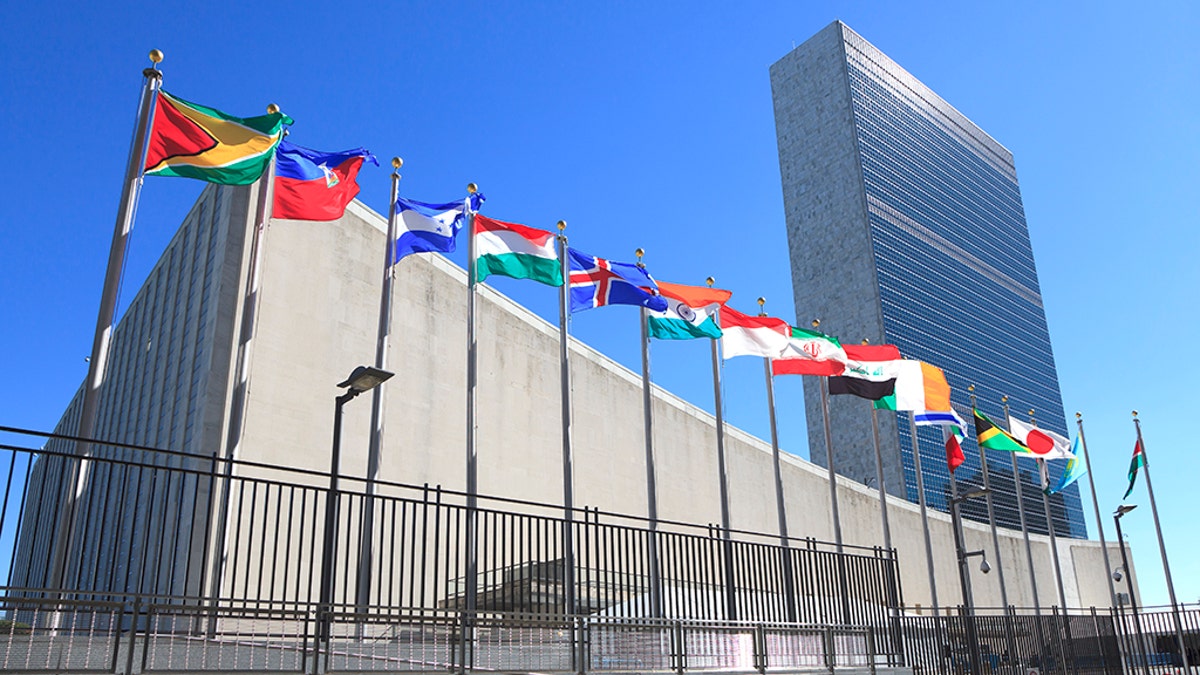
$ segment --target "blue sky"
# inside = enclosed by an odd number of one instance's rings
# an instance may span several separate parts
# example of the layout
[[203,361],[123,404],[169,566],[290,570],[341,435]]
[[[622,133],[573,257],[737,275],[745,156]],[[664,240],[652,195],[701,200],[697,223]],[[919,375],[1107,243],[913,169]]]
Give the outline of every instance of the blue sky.
[[[404,157],[402,193],[432,202],[459,198],[472,180],[487,194],[489,215],[546,228],[566,218],[573,247],[625,261],[639,245],[657,279],[698,284],[712,274],[744,312],[765,295],[769,312],[794,321],[768,66],[834,19],[842,19],[1014,152],[1066,408],[1083,412],[1109,538],[1135,435],[1129,411],[1140,412],[1179,600],[1200,600],[1200,545],[1189,522],[1200,503],[1193,486],[1200,468],[1185,376],[1200,333],[1196,312],[1200,157],[1200,9],[1184,1],[1137,3],[616,2],[594,3],[239,3],[239,10],[175,3],[0,3],[0,145],[12,160],[0,187],[0,306],[7,330],[0,333],[0,424],[49,430],[84,375],[146,52],[163,49],[166,89],[237,115],[259,114],[272,101],[296,119],[292,140],[322,150],[366,145],[382,159]],[[128,303],[202,186],[188,180],[149,178],[143,194],[121,301]],[[655,345],[655,381],[711,411],[707,344]],[[616,308],[577,316],[572,332],[631,368],[639,366],[636,311]],[[726,406],[730,423],[765,437],[767,423],[760,362],[749,359],[726,364]],[[1143,484],[1130,500],[1144,506],[1124,519],[1147,603],[1165,603],[1167,595]],[[807,456],[799,379],[777,381],[782,443],[787,450]],[[547,318],[555,317],[554,294],[500,278],[494,285]],[[360,177],[363,202],[384,213],[388,194],[387,170],[367,167]],[[1091,536],[1096,527],[1083,489]]]

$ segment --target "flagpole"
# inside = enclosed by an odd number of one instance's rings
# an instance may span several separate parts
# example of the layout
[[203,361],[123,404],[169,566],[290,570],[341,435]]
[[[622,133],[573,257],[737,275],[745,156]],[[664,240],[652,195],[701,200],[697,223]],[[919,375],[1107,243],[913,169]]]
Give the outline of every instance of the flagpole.
[[[662,616],[659,562],[657,551],[657,537],[658,521],[656,475],[653,438],[652,396],[650,374],[650,348],[648,322],[649,314],[647,307],[641,306],[640,314],[644,428],[647,493],[647,514],[649,525],[647,553],[649,558],[651,618],[657,618]],[[638,266],[644,269],[644,265],[641,261],[645,251],[639,247],[635,251]]]
[[934,616],[939,616],[940,611],[938,601],[933,553],[922,469],[918,431],[915,421],[915,412],[910,412],[910,433],[912,441],[914,464],[914,471],[916,475],[919,502],[927,560],[929,583]]
[[[850,624],[848,581],[846,575],[843,535],[841,527],[835,465],[832,442],[829,404],[828,377],[818,377],[821,398],[830,495],[832,524],[835,538],[840,595],[843,613],[843,623]],[[820,319],[813,319],[811,324],[816,331],[820,324]]]
[[[468,196],[464,202],[464,214],[468,237],[467,351],[466,431],[466,468],[467,514],[466,589],[465,608],[467,613],[466,620],[473,621],[477,603],[477,566],[478,562],[477,517],[478,488],[477,481],[476,415],[477,409],[476,393],[477,381],[476,300],[477,271],[476,262],[476,240],[474,230],[474,214],[470,197],[478,191],[475,182],[467,185]],[[471,643],[464,633],[464,648]]]
[[563,542],[564,546],[564,578],[565,612],[569,617],[577,613],[575,577],[575,557],[574,534],[572,419],[570,367],[569,362],[569,265],[565,229],[567,222],[560,219],[557,223],[558,234],[556,238],[562,283],[559,289],[559,309],[561,405],[564,518]]
[[[1027,522],[1023,499],[1023,491],[1016,453],[1010,453],[1014,481],[1020,522],[1024,540],[1035,612],[1035,616],[1040,617],[1040,601],[1037,588],[1037,576],[1034,565],[1030,535]],[[1003,406],[1006,426],[1010,416],[1009,399],[1008,395],[1003,395],[1001,399]]]
[[[1049,498],[1045,491],[1048,484],[1048,472],[1045,465],[1045,459],[1037,459],[1040,474],[1042,478],[1043,488],[1041,494],[1050,542],[1060,603],[1060,607],[1065,610],[1067,606],[1061,570],[1061,563],[1056,541],[1056,534],[1049,503]],[[1034,409],[1029,409],[1030,423],[1036,426]]]
[[1109,558],[1105,535],[1091,468],[1086,439],[1084,432],[1081,412],[1076,412],[1079,439],[1084,455],[1085,468],[1087,472],[1099,537],[1102,547],[1102,557],[1105,565],[1106,577],[1110,591],[1110,596],[1113,608],[1117,606],[1115,587],[1113,583],[1111,565]]
[[[377,386],[372,391],[371,434],[369,443],[364,505],[362,516],[362,533],[358,565],[358,581],[357,600],[359,613],[365,612],[369,603],[373,559],[374,509],[374,498],[380,467],[384,433],[384,386]],[[397,227],[397,203],[400,178],[399,170],[403,164],[402,158],[394,157],[392,161],[391,187],[388,220],[381,286],[381,296],[375,362],[375,367],[386,371],[388,358],[395,269],[393,258]]]
[[[789,622],[797,621],[794,572],[792,568],[781,466],[781,452],[778,438],[773,380],[770,358],[764,358],[764,362],[774,474],[777,510],[781,547],[786,616]],[[760,307],[759,317],[767,315],[764,310],[765,298],[760,296],[757,300]]]
[[[144,81],[119,204],[102,291],[93,342],[81,404],[76,436],[91,440],[95,432],[98,409],[99,390],[104,380],[128,241],[134,222],[143,174],[148,132],[153,114],[153,105],[162,81],[162,74],[157,68],[163,57],[162,51],[155,49],[148,53],[152,66],[142,71]],[[63,586],[68,550],[72,544],[76,503],[81,486],[76,482],[87,476],[82,470],[82,460],[72,463],[66,480],[61,484],[74,486],[64,497],[59,531],[49,572],[49,588],[59,589]],[[85,442],[75,446],[75,455],[85,459],[90,453],[90,445]]]
[[[236,354],[234,378],[235,385],[231,396],[228,428],[224,455],[227,460],[237,459],[244,430],[244,419],[248,393],[251,352],[250,348],[256,326],[262,262],[266,230],[273,208],[273,198],[276,158],[272,158],[258,183],[254,226],[251,236],[249,266]],[[214,541],[217,548],[211,579],[210,597],[215,601],[219,597],[223,580],[225,558],[228,545],[228,515],[230,496],[229,482],[233,472],[233,461],[226,461],[222,469],[223,485],[221,489],[220,505],[217,517],[217,532]],[[278,112],[278,107],[272,104],[267,107],[268,113]]]
[[[881,511],[882,527],[885,549],[893,551],[888,512],[885,483],[883,468],[882,455],[878,423],[878,414],[873,402],[868,402],[870,406],[877,478],[877,484]],[[862,344],[869,345],[869,340],[863,339]]]
[[[721,512],[726,603],[726,619],[737,620],[737,609],[733,554],[731,538],[731,530],[724,427],[720,358],[718,340],[710,338],[713,379],[720,503]],[[711,289],[715,281],[711,276],[706,279],[707,286]],[[715,319],[719,320],[719,313]]]
[[1148,495],[1153,517],[1171,605],[1176,636],[1183,661],[1184,673],[1190,672],[1190,668],[1179,611],[1179,604],[1176,597],[1166,549],[1155,500],[1149,468],[1148,457],[1136,409],[1133,413],[1133,419],[1137,433],[1137,441],[1142,453],[1142,469],[1145,475]]
[[[998,579],[1001,595],[1002,604],[1006,613],[1009,607],[1004,570],[1001,558],[1001,552],[994,510],[992,493],[990,485],[989,468],[985,448],[978,446],[980,456],[983,479],[983,486],[986,491],[985,497],[988,516],[995,554],[995,568],[998,575]],[[968,386],[972,408],[976,406],[975,386],[973,384]]]

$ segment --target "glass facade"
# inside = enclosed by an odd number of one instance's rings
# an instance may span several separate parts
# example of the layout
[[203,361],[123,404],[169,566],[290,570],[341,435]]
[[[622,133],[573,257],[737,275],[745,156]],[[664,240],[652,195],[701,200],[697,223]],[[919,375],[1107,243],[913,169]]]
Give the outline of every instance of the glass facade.
[[[871,249],[858,252],[873,261],[876,297],[862,299],[878,303],[879,333],[906,356],[943,367],[953,391],[953,404],[970,421],[970,385],[975,385],[980,410],[1003,425],[1002,397],[1008,395],[1014,417],[1028,419],[1031,408],[1038,424],[1067,436],[1066,420],[1012,155],[929,89],[844,25],[835,24],[842,39],[809,46],[802,65],[810,75],[818,69],[838,68],[850,114],[827,116],[805,129],[810,133],[846,133],[829,126],[852,124],[853,157],[861,182],[855,186],[822,184],[833,180],[813,173],[804,177],[807,195],[855,192],[869,235],[862,239]],[[922,428],[918,434],[927,500],[934,509],[948,510],[950,482],[940,428]],[[986,460],[998,526],[1020,528],[1010,453],[988,451]],[[1087,537],[1077,486],[1052,497],[1050,509],[1059,536]],[[1037,465],[1033,459],[1018,460],[1027,520],[1032,532],[1047,533]],[[895,428],[907,499],[918,500],[911,428],[903,415]],[[955,474],[960,484],[982,484],[983,461],[969,429],[964,464]],[[981,501],[964,504],[964,516],[987,522],[986,506]],[[1051,482],[1060,477],[1066,462],[1048,462]],[[822,224],[818,218],[800,224],[809,239]],[[802,295],[830,290],[797,288],[798,306]],[[840,47],[841,54],[827,54],[830,45]],[[781,164],[785,130],[781,127]]]

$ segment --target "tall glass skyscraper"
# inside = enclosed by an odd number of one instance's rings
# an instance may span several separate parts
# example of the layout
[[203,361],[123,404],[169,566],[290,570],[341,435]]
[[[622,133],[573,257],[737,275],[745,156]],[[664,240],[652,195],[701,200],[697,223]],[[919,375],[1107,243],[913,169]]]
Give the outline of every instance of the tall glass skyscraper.
[[[1038,425],[1066,435],[1066,420],[1012,154],[918,80],[841,22],[834,22],[772,66],[771,74],[797,319],[820,318],[822,330],[853,344],[865,339],[896,344],[904,356],[943,367],[953,390],[953,405],[970,421],[969,385],[974,385],[979,409],[1003,424],[1002,397],[1007,396],[1014,416],[1027,419],[1032,411]],[[865,482],[876,474],[869,402],[852,397],[833,397],[830,409],[836,469],[845,476]],[[917,501],[914,449],[907,413],[879,413],[887,491]],[[917,435],[927,499],[933,508],[948,510],[949,476],[940,428],[922,428]],[[1009,453],[988,452],[986,459],[999,526],[1019,528],[1016,487]],[[1052,497],[1051,514],[1060,536],[1087,537],[1077,486]],[[1047,532],[1036,462],[1019,459],[1019,473],[1030,531]],[[815,378],[805,378],[805,397],[812,460],[823,465],[826,457],[819,390]],[[983,461],[969,429],[965,464],[955,472],[960,483],[982,484]],[[964,505],[965,517],[987,521],[982,502]],[[1063,462],[1049,462],[1051,481],[1063,473]]]

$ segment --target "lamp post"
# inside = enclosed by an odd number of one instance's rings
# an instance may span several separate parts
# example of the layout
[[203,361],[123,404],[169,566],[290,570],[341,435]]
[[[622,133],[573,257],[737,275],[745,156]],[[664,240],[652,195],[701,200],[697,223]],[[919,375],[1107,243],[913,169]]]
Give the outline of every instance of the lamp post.
[[[1145,652],[1146,644],[1140,623],[1140,620],[1134,586],[1127,551],[1120,524],[1120,520],[1123,516],[1137,508],[1136,504],[1123,505],[1118,507],[1114,514],[1114,519],[1122,562],[1122,567],[1129,592],[1130,605],[1132,611],[1135,630],[1138,641],[1138,652]],[[1120,581],[1119,571],[1112,576],[1115,581]]]
[[345,381],[336,386],[347,390],[336,398],[331,455],[330,486],[326,498],[326,507],[320,593],[320,605],[325,617],[320,624],[320,639],[327,642],[329,638],[330,621],[329,616],[332,610],[334,576],[333,572],[336,534],[340,500],[338,489],[340,463],[342,412],[345,404],[360,394],[373,389],[392,377],[393,373],[369,366],[358,366]]
[[965,613],[964,619],[971,673],[982,673],[982,662],[975,622],[973,602],[967,566],[968,557],[980,556],[982,560],[980,568],[985,575],[990,569],[984,550],[965,551],[965,543],[961,528],[961,518],[959,512],[959,504],[974,498],[989,495],[989,488],[979,488],[951,498],[950,503],[962,598]]

